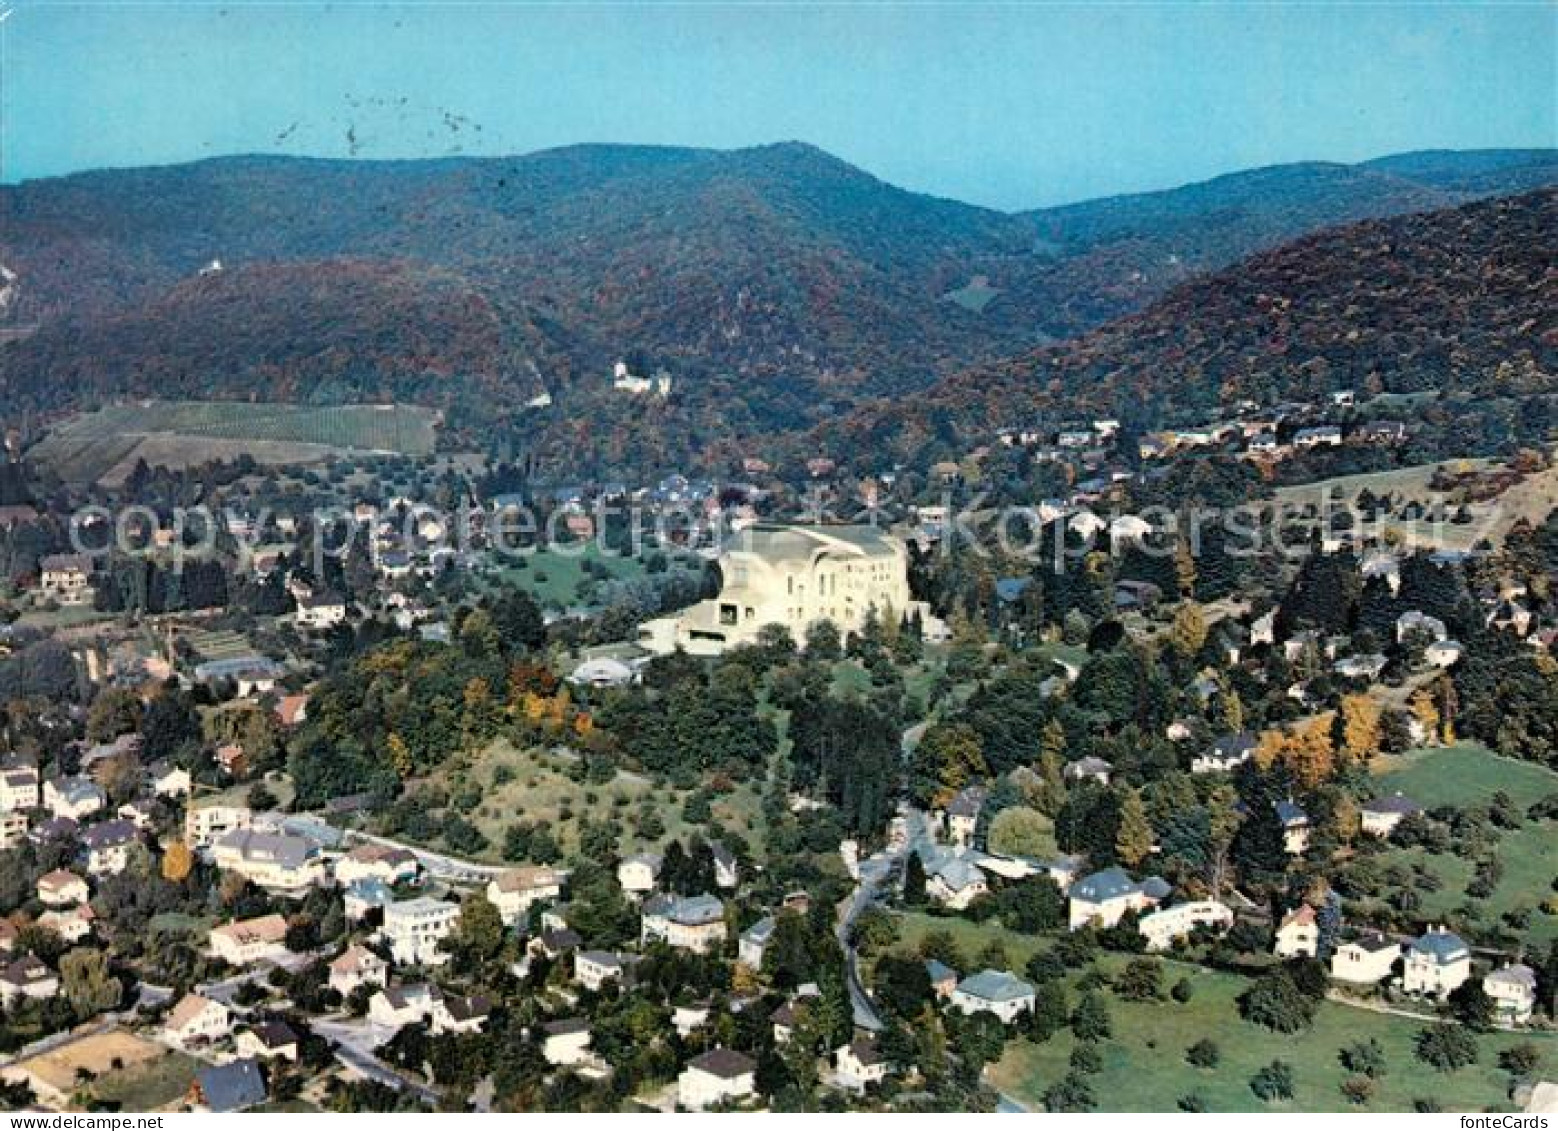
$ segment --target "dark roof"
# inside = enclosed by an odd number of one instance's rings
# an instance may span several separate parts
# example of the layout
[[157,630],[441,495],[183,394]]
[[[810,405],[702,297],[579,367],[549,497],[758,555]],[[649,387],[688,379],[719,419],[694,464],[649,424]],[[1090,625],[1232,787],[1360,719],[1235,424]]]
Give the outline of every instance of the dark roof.
[[1364,811],[1374,813],[1399,814],[1408,815],[1421,812],[1423,807],[1398,791],[1387,797],[1379,798],[1365,803],[1362,807]]
[[267,1098],[266,1086],[257,1062],[251,1058],[242,1058],[223,1065],[208,1066],[200,1070],[197,1079],[204,1106],[214,1112],[227,1112],[240,1111],[264,1102]]
[[444,1004],[446,1010],[456,1023],[484,1018],[491,1012],[491,1002],[485,995],[447,997]]
[[540,1028],[549,1036],[560,1036],[588,1032],[590,1028],[590,1023],[585,1017],[561,1019],[544,1023]]
[[744,1054],[726,1048],[716,1048],[690,1060],[687,1065],[723,1079],[732,1079],[755,1070],[755,1061]]
[[265,1021],[252,1026],[251,1032],[268,1048],[274,1049],[283,1047],[298,1042],[298,1035],[283,1021]]

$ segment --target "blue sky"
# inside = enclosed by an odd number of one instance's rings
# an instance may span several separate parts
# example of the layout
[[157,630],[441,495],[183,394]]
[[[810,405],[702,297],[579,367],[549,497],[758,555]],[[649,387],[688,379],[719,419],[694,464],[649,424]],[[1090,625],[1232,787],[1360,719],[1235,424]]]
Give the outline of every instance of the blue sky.
[[1547,4],[745,4],[73,4],[0,0],[14,10],[0,28],[0,178],[11,181],[97,167],[163,163],[238,152],[377,157],[515,153],[587,140],[733,147],[795,138],[812,142],[896,184],[997,207],[1018,208],[1179,184],[1238,169],[1300,159],[1354,160],[1412,149],[1558,145],[1558,6]]

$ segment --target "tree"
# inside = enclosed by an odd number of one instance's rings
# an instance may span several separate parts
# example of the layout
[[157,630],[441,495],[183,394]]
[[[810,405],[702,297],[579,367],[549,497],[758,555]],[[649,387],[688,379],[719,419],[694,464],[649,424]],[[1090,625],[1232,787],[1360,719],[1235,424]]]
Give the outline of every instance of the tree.
[[1191,599],[1181,603],[1174,616],[1169,635],[1171,646],[1182,657],[1188,659],[1198,655],[1206,641],[1208,630],[1206,619],[1200,605]]
[[910,853],[905,865],[903,885],[903,901],[910,906],[919,906],[925,903],[927,895],[926,891],[927,877],[920,853],[916,850]]
[[1372,1078],[1384,1076],[1386,1069],[1385,1051],[1376,1038],[1370,1038],[1349,1045],[1342,1049],[1339,1058],[1343,1066],[1351,1073]]
[[193,855],[189,847],[184,842],[176,840],[168,844],[163,854],[161,865],[161,875],[171,883],[180,883],[189,876],[193,866]]
[[111,975],[105,955],[96,949],[77,947],[60,958],[59,968],[64,991],[78,1018],[84,1019],[115,1007],[119,1002],[123,986]]
[[1421,1030],[1415,1040],[1415,1052],[1418,1058],[1441,1072],[1450,1072],[1477,1062],[1480,1053],[1474,1035],[1462,1026],[1446,1023],[1441,1024]]
[[1218,1045],[1209,1038],[1202,1038],[1190,1046],[1186,1052],[1186,1060],[1192,1065],[1199,1068],[1210,1069],[1214,1068],[1220,1063],[1220,1050]]
[[1041,1097],[1047,1112],[1087,1112],[1096,1109],[1097,1102],[1091,1087],[1085,1076],[1074,1070],[1044,1091]]
[[1342,738],[1343,746],[1349,756],[1358,762],[1365,762],[1379,751],[1382,732],[1380,707],[1373,698],[1365,694],[1348,694],[1341,700]]
[[498,954],[503,944],[504,927],[498,908],[483,894],[477,893],[467,898],[461,905],[459,918],[445,945],[464,969],[475,972]]
[[1098,1041],[1108,1039],[1112,1033],[1112,1022],[1107,1005],[1102,997],[1090,992],[1083,995],[1072,1014],[1071,1025],[1075,1038],[1080,1041]]
[[1294,1084],[1292,1067],[1287,1062],[1277,1059],[1260,1069],[1251,1077],[1250,1084],[1251,1090],[1264,1101],[1269,1102],[1292,1098]]
[[1127,787],[1123,792],[1120,804],[1119,823],[1115,839],[1115,851],[1119,860],[1129,868],[1135,868],[1151,854],[1155,837],[1139,792]]
[[1497,1014],[1496,1004],[1487,992],[1481,979],[1469,979],[1450,993],[1448,1001],[1453,1016],[1469,1029],[1475,1032],[1489,1032],[1493,1030]]
[[911,785],[917,799],[928,807],[943,808],[964,787],[986,777],[988,772],[979,733],[967,723],[937,723],[928,728],[915,748],[912,760]]
[[1041,857],[1053,850],[1053,825],[1050,819],[1038,810],[1022,806],[1012,806],[997,812],[990,824],[986,842],[990,852],[1006,855]]
[[1263,976],[1239,998],[1241,1016],[1247,1020],[1278,1033],[1293,1034],[1312,1025],[1316,1007],[1315,1001],[1300,990],[1288,971],[1278,970]]
[[1162,962],[1152,958],[1139,958],[1131,960],[1114,980],[1113,989],[1116,995],[1126,1001],[1139,1002],[1154,1001],[1162,997]]
[[1434,742],[1438,736],[1440,724],[1440,713],[1431,689],[1421,688],[1412,695],[1409,704],[1409,709],[1421,729],[1425,742]]

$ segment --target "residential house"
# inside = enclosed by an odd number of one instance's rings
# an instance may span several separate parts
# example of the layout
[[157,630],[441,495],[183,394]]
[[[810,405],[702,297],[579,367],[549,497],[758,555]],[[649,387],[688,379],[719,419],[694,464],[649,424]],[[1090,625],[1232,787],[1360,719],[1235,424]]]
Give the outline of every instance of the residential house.
[[618,865],[617,874],[619,884],[624,892],[632,897],[639,897],[653,890],[656,884],[661,865],[661,856],[653,853],[639,853],[623,859]]
[[1299,429],[1293,436],[1293,444],[1299,448],[1310,448],[1322,446],[1339,446],[1342,442],[1342,429],[1335,425],[1323,425]]
[[1401,987],[1408,993],[1427,995],[1444,999],[1471,976],[1471,956],[1469,947],[1459,936],[1441,927],[1434,927],[1408,945]]
[[247,1057],[264,1060],[279,1059],[296,1062],[298,1058],[299,1037],[284,1021],[262,1021],[240,1031],[235,1040],[236,1050],[240,1057]]
[[561,873],[552,868],[541,866],[508,869],[490,881],[486,890],[487,899],[494,904],[506,926],[513,926],[521,921],[532,906],[541,902],[558,900],[561,895],[563,878]]
[[1134,881],[1123,869],[1112,867],[1078,880],[1069,891],[1069,928],[1073,930],[1091,924],[1106,928],[1114,926],[1127,911],[1141,912],[1157,905],[1169,894],[1170,887],[1162,880],[1154,876],[1140,882]]
[[1150,951],[1167,950],[1199,928],[1226,930],[1232,926],[1234,919],[1233,911],[1216,899],[1175,904],[1143,916],[1139,922],[1139,932],[1146,941],[1146,949]]
[[148,788],[156,797],[173,798],[190,795],[193,782],[188,771],[166,759],[161,759],[144,768],[143,778]]
[[281,915],[273,913],[251,919],[233,922],[212,929],[208,935],[211,954],[233,966],[242,967],[263,961],[276,961],[288,953],[285,943],[287,924]]
[[1496,1015],[1501,1021],[1511,1024],[1529,1023],[1535,1008],[1538,986],[1536,973],[1531,967],[1522,963],[1508,963],[1483,978],[1483,989],[1494,1002]]
[[257,1061],[251,1058],[241,1058],[223,1064],[201,1067],[188,1097],[189,1106],[196,1112],[227,1113],[244,1111],[265,1104],[269,1097],[262,1071]]
[[47,907],[58,908],[87,902],[90,894],[87,882],[80,876],[67,870],[58,869],[48,872],[39,878],[36,885],[36,893],[39,901]]
[[1275,931],[1274,954],[1282,959],[1307,958],[1317,958],[1319,951],[1319,932],[1317,916],[1314,908],[1308,904],[1301,904],[1296,908],[1284,915]]
[[67,944],[76,944],[91,934],[96,915],[90,904],[84,903],[67,909],[51,909],[40,914],[36,922],[39,927],[53,931]]
[[131,851],[139,842],[139,831],[133,820],[117,818],[86,827],[80,834],[79,840],[87,871],[94,876],[116,875],[124,871],[129,863]]
[[542,1050],[547,1063],[556,1067],[572,1067],[590,1060],[591,1029],[588,1020],[582,1017],[551,1021],[542,1024],[543,1041]]
[[574,980],[586,989],[598,992],[605,983],[614,979],[624,985],[629,979],[632,967],[638,960],[639,956],[598,950],[580,950],[574,954]]
[[1078,782],[1092,780],[1101,785],[1109,785],[1113,767],[1111,763],[1095,756],[1088,756],[1068,764],[1064,770],[1064,776],[1069,780]]
[[1283,830],[1285,851],[1290,855],[1300,855],[1308,849],[1312,824],[1307,813],[1300,805],[1290,799],[1275,801],[1276,814]]
[[197,1043],[208,1043],[226,1036],[231,1028],[231,1012],[225,1004],[196,994],[185,994],[174,1007],[165,1020],[164,1035],[169,1042],[187,1047]]
[[1448,631],[1443,621],[1413,608],[1401,614],[1395,621],[1395,638],[1398,643],[1404,643],[1413,638],[1438,641],[1447,639]]
[[54,816],[80,821],[103,810],[107,803],[106,793],[92,779],[82,776],[49,778],[43,785],[43,804]]
[[738,960],[754,971],[761,970],[765,951],[773,935],[777,922],[775,916],[765,916],[744,931],[738,938]]
[[1379,934],[1371,934],[1340,944],[1331,960],[1331,977],[1336,980],[1356,985],[1374,985],[1390,977],[1396,962],[1400,957],[1402,948],[1399,944]]
[[947,854],[936,854],[927,863],[927,876],[926,893],[939,904],[957,910],[966,909],[974,900],[988,891],[988,882],[983,872],[966,856]]
[[373,1024],[397,1031],[408,1025],[422,1023],[432,1026],[436,1014],[442,1009],[443,993],[430,983],[387,985],[371,996],[368,1005],[367,1017]]
[[228,803],[218,799],[191,799],[186,808],[185,821],[185,841],[194,850],[208,849],[229,833],[250,828],[253,822],[253,814],[247,807]]
[[249,766],[246,751],[242,745],[237,743],[225,743],[216,747],[213,752],[213,759],[218,768],[229,778],[238,779],[247,775]]
[[295,617],[297,625],[301,628],[320,631],[329,629],[344,622],[347,611],[345,601],[337,595],[325,593],[311,595],[299,602]]
[[387,984],[388,964],[374,952],[359,944],[352,944],[329,964],[328,985],[345,999],[361,985],[372,985],[382,987]]
[[1021,1014],[1032,1010],[1035,1002],[1035,992],[1032,986],[1009,972],[987,969],[963,979],[951,993],[950,1005],[967,1016],[980,1012],[990,1012],[1009,1025]]
[[1388,837],[1405,818],[1423,811],[1422,806],[1398,791],[1390,795],[1365,802],[1360,809],[1360,824],[1363,832],[1376,837]]
[[377,879],[389,885],[416,880],[419,872],[419,863],[414,853],[402,847],[370,842],[354,846],[333,864],[333,876],[343,886],[362,879]]
[[684,1040],[708,1022],[711,1011],[708,1001],[688,1003],[680,1003],[673,1006],[672,1021],[675,1030]]
[[36,767],[27,763],[13,762],[0,767],[0,813],[22,812],[39,807],[41,799],[40,786],[40,776]]
[[858,1035],[850,1043],[835,1050],[835,1066],[836,1080],[839,1085],[850,1090],[862,1091],[869,1086],[882,1083],[887,1074],[888,1062],[873,1035]]
[[950,842],[956,846],[965,846],[971,843],[987,793],[983,786],[969,786],[959,792],[948,804],[945,811],[946,828]]
[[1377,680],[1388,662],[1384,654],[1372,653],[1344,657],[1334,662],[1331,668],[1335,674],[1345,679],[1350,679],[1372,681]]
[[1194,774],[1221,773],[1230,772],[1250,760],[1257,745],[1255,737],[1250,733],[1223,735],[1216,739],[1208,751],[1195,757],[1190,770]]
[[91,558],[85,555],[45,555],[40,561],[40,595],[43,599],[52,600],[63,606],[77,606],[89,603],[92,599],[91,578],[93,567]]
[[932,990],[938,1000],[948,1000],[956,989],[959,978],[958,971],[935,959],[929,959],[924,962]]
[[395,963],[414,965],[439,965],[449,957],[439,949],[439,943],[452,932],[459,918],[460,908],[455,903],[423,896],[411,900],[393,903],[385,907],[383,931]]
[[680,1108],[690,1111],[703,1111],[720,1104],[734,1103],[752,1097],[755,1093],[755,1061],[745,1054],[724,1048],[715,1048],[690,1060],[678,1078],[677,1101]]
[[19,999],[48,999],[59,995],[60,983],[54,972],[35,956],[29,954],[14,960],[0,969],[0,1005],[8,1008]]
[[722,890],[733,890],[738,886],[740,877],[739,864],[736,854],[721,842],[713,842],[710,847],[714,862],[715,886]]
[[660,940],[675,948],[704,953],[718,946],[727,937],[723,903],[717,896],[705,894],[687,897],[660,896],[646,901],[642,914],[641,931],[642,942]]
[[1465,648],[1459,641],[1447,639],[1430,643],[1424,651],[1424,658],[1427,663],[1442,669],[1451,667],[1461,659],[1465,652]]
[[482,1030],[491,1013],[491,1002],[483,995],[463,996],[445,996],[440,1008],[435,1008],[432,1021],[432,1031],[435,1035],[478,1033]]
[[319,844],[307,837],[282,832],[268,832],[250,828],[237,830],[226,834],[211,847],[211,858],[219,868],[236,873],[277,894],[300,897],[314,886],[325,882],[328,874]]

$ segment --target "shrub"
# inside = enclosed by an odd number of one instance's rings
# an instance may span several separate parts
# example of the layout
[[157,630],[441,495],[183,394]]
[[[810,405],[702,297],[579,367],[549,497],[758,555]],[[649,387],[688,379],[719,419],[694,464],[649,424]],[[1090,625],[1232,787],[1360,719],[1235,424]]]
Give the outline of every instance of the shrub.
[[1250,1088],[1263,1101],[1270,1102],[1292,1098],[1293,1091],[1293,1074],[1291,1065],[1278,1059],[1257,1071],[1250,1079]]
[[1203,1038],[1188,1048],[1186,1052],[1186,1060],[1195,1067],[1207,1069],[1215,1068],[1220,1061],[1220,1049],[1215,1042],[1207,1038]]

